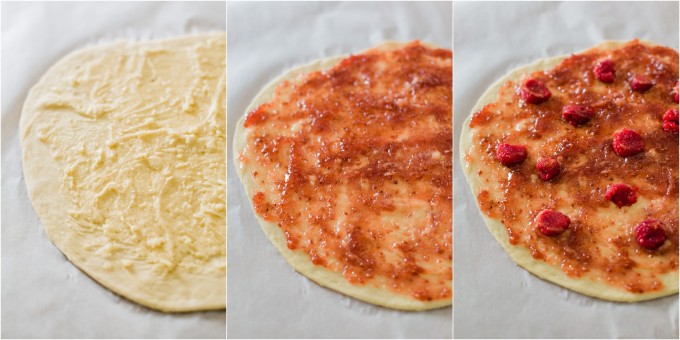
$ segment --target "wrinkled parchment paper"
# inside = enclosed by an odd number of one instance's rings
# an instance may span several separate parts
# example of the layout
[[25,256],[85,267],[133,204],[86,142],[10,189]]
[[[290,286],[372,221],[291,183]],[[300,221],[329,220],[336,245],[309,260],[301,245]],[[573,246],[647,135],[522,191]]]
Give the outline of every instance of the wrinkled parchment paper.
[[[607,302],[579,294],[542,280],[516,265],[487,230],[463,174],[460,162],[456,162],[454,173],[455,203],[454,241],[455,338],[491,338],[603,338],[646,338],[651,337],[678,338],[678,295],[652,301],[632,304]],[[511,70],[538,59],[577,52],[605,40],[648,39],[678,49],[678,3],[570,2],[524,2],[487,3],[455,2],[454,9],[455,54],[454,69],[454,151],[458,152],[457,142],[463,122],[478,99],[491,84]]]
[[118,296],[97,283],[71,264],[47,238],[40,221],[30,203],[24,182],[18,131],[21,108],[29,90],[52,64],[73,50],[90,45],[121,39],[143,39],[164,38],[204,31],[224,31],[226,27],[226,6],[223,2],[201,3],[124,2],[116,3],[14,3],[2,2],[2,254],[2,338],[224,338],[226,334],[226,317],[224,311],[177,314],[166,314],[147,309]]
[[321,2],[249,3],[229,2],[228,7],[228,106],[229,158],[228,177],[228,310],[228,338],[329,338],[415,337],[420,338],[452,338],[452,320],[451,307],[424,312],[402,312],[374,306],[321,287],[293,270],[261,231],[242,186],[237,177],[232,159],[232,141],[235,124],[258,91],[274,78],[294,66],[304,64],[316,59],[361,51],[387,40],[408,40],[419,39],[450,48],[452,43],[452,6],[450,2],[429,3],[425,2],[396,3],[386,2]]

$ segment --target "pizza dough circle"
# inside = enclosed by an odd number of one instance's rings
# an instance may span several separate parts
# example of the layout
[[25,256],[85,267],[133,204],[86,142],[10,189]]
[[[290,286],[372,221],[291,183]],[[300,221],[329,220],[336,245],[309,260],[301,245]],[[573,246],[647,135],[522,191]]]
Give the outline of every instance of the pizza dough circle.
[[[678,272],[671,272],[661,275],[660,280],[664,285],[664,289],[658,291],[638,294],[614,288],[598,281],[575,279],[568,276],[557,266],[552,266],[543,261],[534,259],[529,249],[523,247],[510,245],[508,233],[504,225],[498,220],[492,218],[479,211],[488,229],[515,263],[537,276],[543,279],[580,293],[601,299],[622,302],[634,302],[654,299],[678,293]],[[517,79],[524,75],[538,71],[551,69],[570,56],[563,55],[539,60],[533,63],[512,70],[488,88],[479,99],[464,122],[462,128],[459,141],[459,152],[461,165],[466,178],[469,184],[477,207],[479,206],[476,195],[480,190],[481,182],[478,177],[471,175],[477,172],[475,168],[468,166],[465,157],[472,141],[470,124],[473,114],[495,100],[500,88],[508,81]],[[626,43],[621,41],[606,41],[579,53],[593,49],[614,50]],[[648,41],[640,41],[653,47],[658,44]]]
[[29,196],[49,238],[71,262],[101,284],[118,294],[147,307],[168,312],[222,309],[226,307],[226,155],[226,33],[208,33],[148,42],[118,42],[78,50],[58,61],[30,91],[23,107],[20,124],[23,166]]
[[[282,230],[275,224],[267,221],[256,213],[254,213],[264,233],[283,256],[290,266],[303,275],[320,285],[363,301],[393,309],[418,311],[445,307],[451,305],[451,299],[428,301],[421,301],[402,296],[387,290],[365,285],[354,285],[348,282],[341,274],[329,270],[322,266],[314,265],[310,259],[308,254],[300,250],[292,250],[288,248],[286,238]],[[266,85],[255,97],[237,123],[234,134],[233,152],[235,164],[241,164],[237,167],[237,173],[244,187],[247,196],[251,197],[257,192],[253,176],[244,176],[251,171],[248,166],[241,163],[238,157],[240,151],[244,149],[247,141],[244,125],[247,114],[271,99],[278,85],[285,81],[294,82],[297,77],[313,72],[330,68],[349,56],[339,56],[316,60],[304,65],[289,70]],[[382,50],[392,50],[402,48],[406,43],[389,41],[381,44],[371,49]],[[423,44],[431,47],[435,45]],[[252,209],[252,202],[249,198]]]

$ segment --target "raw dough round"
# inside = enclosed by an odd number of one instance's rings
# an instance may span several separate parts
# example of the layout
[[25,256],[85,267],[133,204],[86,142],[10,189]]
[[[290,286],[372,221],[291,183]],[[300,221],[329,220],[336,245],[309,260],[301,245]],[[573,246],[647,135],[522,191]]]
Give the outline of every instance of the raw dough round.
[[23,108],[20,125],[24,173],[31,201],[50,239],[69,260],[94,279],[111,290],[138,303],[159,310],[173,312],[220,309],[226,307],[226,165],[225,161],[226,67],[226,34],[221,32],[148,42],[119,42],[82,49],[67,56],[53,66],[30,91]]

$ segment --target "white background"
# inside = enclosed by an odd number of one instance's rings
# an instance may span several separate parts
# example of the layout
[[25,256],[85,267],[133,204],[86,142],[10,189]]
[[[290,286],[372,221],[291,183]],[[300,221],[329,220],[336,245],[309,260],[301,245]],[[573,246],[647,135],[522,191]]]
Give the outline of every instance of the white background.
[[162,38],[202,31],[224,31],[226,27],[226,8],[223,2],[203,3],[14,3],[2,2],[2,9],[2,269],[2,338],[33,337],[56,338],[165,338],[169,337],[192,338],[225,338],[225,311],[201,313],[165,314],[147,309],[117,296],[91,279],[71,264],[47,238],[41,224],[30,203],[24,182],[18,132],[20,112],[28,91],[53,63],[73,50],[90,45],[120,39],[141,39]]
[[[452,338],[451,307],[425,312],[404,312],[373,306],[321,287],[293,270],[265,236],[257,222],[233,167],[231,139],[229,143],[228,192],[228,286],[228,334],[230,338],[253,337],[310,337],[314,338],[429,337]],[[315,59],[361,51],[387,40],[409,40],[418,39],[435,43],[448,48],[452,46],[452,7],[450,2],[430,3],[353,2],[349,3],[324,2],[248,3],[228,2],[228,134],[232,137],[235,124],[258,91],[277,76],[294,66],[307,63]]]
[[[487,230],[476,206],[456,154],[454,175],[455,203],[454,239],[455,245],[454,268],[455,338],[497,337],[504,338],[522,338],[526,337],[549,338],[649,337],[678,338],[678,295],[648,302],[629,304],[608,302],[580,295],[538,278],[516,265]],[[510,70],[538,59],[581,51],[606,39],[627,40],[634,38],[648,39],[678,49],[678,3],[571,2],[480,3],[456,2],[454,24],[455,39],[454,60],[454,132],[457,139],[460,134],[462,123],[486,88]]]

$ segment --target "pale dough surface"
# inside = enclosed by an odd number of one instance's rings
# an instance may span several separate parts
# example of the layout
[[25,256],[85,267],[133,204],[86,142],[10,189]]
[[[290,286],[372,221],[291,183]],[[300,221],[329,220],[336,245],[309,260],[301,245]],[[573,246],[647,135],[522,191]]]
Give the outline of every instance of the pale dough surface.
[[31,90],[23,107],[20,124],[24,176],[31,201],[50,239],[70,261],[101,284],[124,297],[151,308],[171,312],[222,309],[226,307],[226,135],[226,35],[221,32],[148,42],[119,42],[77,50],[56,63]]
[[[534,259],[528,248],[510,245],[508,233],[504,225],[497,219],[492,218],[480,211],[482,217],[491,233],[516,263],[527,270],[539,277],[583,294],[607,300],[626,302],[633,302],[653,299],[677,293],[678,289],[678,272],[672,272],[664,274],[660,278],[665,288],[659,291],[641,294],[637,294],[614,288],[603,283],[583,278],[572,278],[568,276],[557,266],[550,265],[543,261]],[[526,74],[530,74],[537,71],[551,69],[570,56],[564,55],[545,59],[541,59],[531,64],[517,68],[506,75],[488,88],[480,98],[463,124],[459,144],[460,161],[478,207],[477,196],[480,190],[481,184],[480,178],[474,175],[479,169],[469,166],[464,158],[471,147],[472,141],[470,123],[473,114],[481,109],[486,105],[496,100],[496,96],[502,85],[511,80],[515,80]],[[605,41],[592,49],[612,50],[622,46],[626,42],[612,41]],[[645,40],[644,43],[651,45],[657,44]]]
[[[443,307],[451,305],[451,299],[427,302],[414,299],[393,293],[388,289],[382,289],[366,285],[354,285],[348,282],[342,275],[312,263],[308,254],[300,250],[293,251],[288,248],[285,236],[281,229],[275,224],[265,220],[255,213],[261,227],[265,234],[294,269],[322,286],[332,289],[360,300],[390,308],[405,310],[423,310]],[[240,162],[238,156],[244,148],[247,141],[247,135],[243,126],[244,121],[248,113],[271,99],[278,85],[284,81],[295,82],[296,78],[315,71],[327,69],[337,64],[348,56],[338,56],[314,61],[308,64],[291,69],[268,84],[258,93],[236,125],[234,136],[234,159],[239,177],[244,186],[246,194],[250,199],[257,191],[257,183],[253,180],[252,169]],[[393,50],[402,47],[406,43],[394,42],[386,42],[374,48],[384,50]],[[249,200],[252,208],[252,199]],[[432,47],[433,45],[425,44]]]

